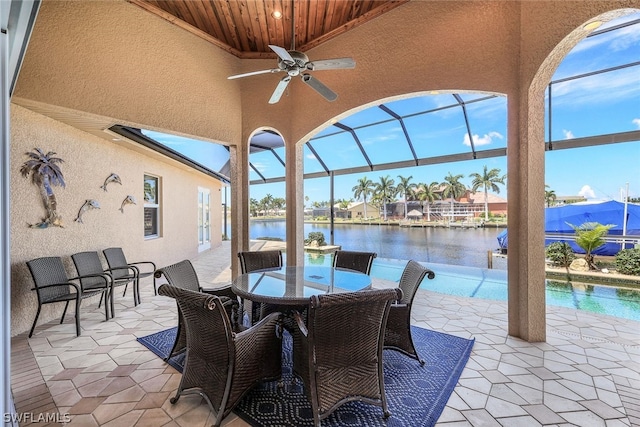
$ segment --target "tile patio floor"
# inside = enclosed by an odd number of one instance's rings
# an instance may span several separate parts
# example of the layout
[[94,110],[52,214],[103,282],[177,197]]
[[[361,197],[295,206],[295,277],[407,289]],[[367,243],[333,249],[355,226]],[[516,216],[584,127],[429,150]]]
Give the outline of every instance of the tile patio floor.
[[[413,320],[416,325],[467,338],[475,337],[476,341],[471,357],[439,421],[438,426],[572,426],[595,427],[640,426],[640,323],[563,308],[547,307],[547,343],[529,343],[507,336],[507,308],[504,302],[453,297],[419,290],[413,310]],[[12,339],[12,388],[18,413],[52,413],[69,414],[71,426],[210,426],[214,417],[199,396],[184,396],[173,406],[168,400],[176,392],[180,377],[179,373],[137,342],[136,338],[176,325],[176,309],[174,300],[154,295],[151,280],[147,278],[141,285],[142,304],[134,309],[131,295],[116,297],[116,317],[106,323],[96,301],[86,301],[82,313],[82,337],[75,337],[72,315],[61,325],[56,322],[40,325],[30,340],[24,333]],[[193,261],[203,285],[228,283],[230,276],[228,265],[230,245],[225,241],[222,247],[204,254]],[[222,423],[226,426],[247,426],[245,422],[232,414]],[[374,286],[393,286],[393,283],[374,280]]]

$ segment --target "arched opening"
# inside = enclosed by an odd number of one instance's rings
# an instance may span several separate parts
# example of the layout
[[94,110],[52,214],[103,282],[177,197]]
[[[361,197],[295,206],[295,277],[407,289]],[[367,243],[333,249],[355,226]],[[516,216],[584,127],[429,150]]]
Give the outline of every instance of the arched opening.
[[282,242],[280,246],[284,246],[286,239],[286,230],[285,226],[286,216],[286,186],[285,182],[286,160],[285,144],[282,135],[274,129],[268,128],[262,128],[253,132],[249,140],[249,212],[250,218],[249,239],[254,240],[260,240],[264,242]]
[[[351,250],[375,250],[381,258],[486,267],[488,250],[493,251],[496,246],[496,228],[485,230],[485,203],[483,189],[473,186],[474,174],[483,174],[483,169],[494,172],[501,182],[506,172],[506,97],[497,94],[467,91],[429,91],[385,99],[341,115],[307,140],[303,147],[304,163],[305,237],[311,232],[324,234],[327,243]],[[460,234],[456,237],[444,236],[446,232],[460,232],[463,228],[476,230],[483,247],[470,257],[470,252],[460,252],[458,247],[435,243],[432,236],[437,233],[439,241],[468,239]],[[504,185],[498,183],[491,197],[491,223],[498,219],[503,226],[506,219],[506,193]],[[466,191],[449,194],[445,191],[446,177],[452,173]],[[385,184],[388,188],[384,196],[380,190]]]
[[[550,83],[554,81],[553,75],[561,62],[574,47],[603,23],[634,12],[631,9],[608,12],[585,22],[565,37],[549,54],[538,69],[529,86],[525,105],[521,112],[522,127],[520,144],[510,149],[510,157],[518,166],[517,183],[510,190],[522,190],[511,206],[515,215],[510,215],[515,221],[514,226],[510,226],[510,232],[519,233],[516,244],[510,247],[509,272],[514,274],[509,281],[509,333],[531,341],[544,341],[546,337],[546,302],[544,286],[544,230],[545,218],[544,212],[545,152],[557,146],[551,137],[545,140],[545,95]],[[606,142],[583,139],[585,146],[602,144]],[[547,120],[549,135],[553,135],[552,130],[553,120]],[[602,29],[603,33],[615,28],[617,24],[612,22],[609,30]],[[552,112],[548,117],[554,118]],[[526,228],[519,224],[527,224]],[[569,164],[575,165],[575,161]]]

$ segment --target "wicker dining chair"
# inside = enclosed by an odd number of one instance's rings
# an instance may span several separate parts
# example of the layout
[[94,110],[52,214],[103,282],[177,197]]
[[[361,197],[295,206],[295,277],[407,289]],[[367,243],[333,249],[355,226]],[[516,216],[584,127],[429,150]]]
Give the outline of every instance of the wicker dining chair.
[[[66,302],[60,323],[63,324],[67,309],[70,301],[75,301],[75,320],[77,337],[81,335],[80,320],[80,308],[82,300],[102,293],[105,300],[105,320],[109,321],[109,306],[106,302],[111,289],[111,281],[103,274],[80,277],[68,277],[61,257],[43,257],[28,261],[27,264],[35,285],[32,289],[37,292],[38,306],[36,315],[29,333],[29,338],[33,335],[42,306],[48,303]],[[93,286],[84,288],[82,282],[72,283],[82,279],[93,279]]]
[[413,301],[416,293],[421,283],[426,275],[429,279],[435,279],[435,273],[431,270],[423,266],[416,261],[410,260],[407,264],[400,279],[399,287],[403,292],[403,297],[399,299],[391,305],[386,327],[384,342],[384,348],[398,351],[419,361],[420,365],[424,365],[424,360],[420,358],[414,344],[411,332],[411,310]]
[[351,270],[357,271],[369,275],[372,267],[373,259],[376,258],[377,254],[372,252],[364,252],[354,251],[338,250],[334,252],[333,267],[345,268]]
[[[112,271],[108,269],[105,270],[99,255],[97,251],[87,251],[74,254],[71,256],[78,274],[82,276],[104,274],[112,281],[112,291],[114,291],[116,287],[125,286],[125,292],[123,292],[123,298],[126,292],[126,289],[131,282],[135,285],[135,283],[132,277],[125,277],[115,278]],[[110,292],[108,301],[111,307],[112,313],[112,317],[115,316],[114,301],[114,293]],[[80,279],[83,286],[92,286],[96,279],[87,278]],[[137,300],[134,293],[134,305],[137,305]]]
[[273,313],[245,331],[235,334],[232,329],[224,304],[232,303],[228,298],[204,294],[164,284],[159,287],[159,294],[175,298],[184,317],[187,341],[187,351],[181,380],[176,395],[169,400],[174,405],[183,394],[200,394],[215,413],[215,426],[219,426],[221,422],[233,409],[244,395],[257,383],[281,378],[282,371],[281,360],[282,351],[281,333],[279,325],[282,314]]
[[[281,250],[270,250],[266,251],[243,251],[238,253],[241,271],[242,274],[258,271],[280,268],[283,266],[283,258]],[[267,315],[268,313],[280,311],[282,307],[276,305],[264,303],[252,302],[252,319],[259,319]]]
[[[232,303],[226,305],[229,316],[232,322],[232,326],[235,331],[239,331],[241,327],[238,321],[238,298],[232,290],[230,285],[217,288],[204,289],[200,285],[197,274],[192,264],[189,260],[184,260],[177,263],[156,270],[154,275],[156,279],[164,276],[169,285],[195,292],[202,292],[212,295],[228,297]],[[178,305],[178,322],[176,338],[171,350],[164,360],[166,361],[186,350],[186,333],[184,325],[185,323],[182,313]]]
[[402,297],[402,292],[398,289],[383,289],[354,292],[312,296],[310,300],[306,325],[300,313],[294,313],[295,325],[293,336],[293,371],[303,380],[305,392],[311,403],[315,426],[320,426],[320,422],[340,406],[350,401],[359,400],[382,407],[385,419],[390,416],[384,389],[382,360],[385,325],[391,302]]
[[270,250],[268,251],[244,251],[237,253],[240,261],[241,274],[268,269],[278,268],[283,266],[283,261],[282,252],[279,250]]
[[[128,262],[121,247],[113,247],[102,250],[108,265],[115,280],[130,278],[133,278],[136,305],[140,303],[139,280],[147,277],[153,277],[154,294],[157,295],[156,280],[154,275],[156,268],[155,262],[150,261]],[[151,266],[151,271],[140,271],[139,265]]]

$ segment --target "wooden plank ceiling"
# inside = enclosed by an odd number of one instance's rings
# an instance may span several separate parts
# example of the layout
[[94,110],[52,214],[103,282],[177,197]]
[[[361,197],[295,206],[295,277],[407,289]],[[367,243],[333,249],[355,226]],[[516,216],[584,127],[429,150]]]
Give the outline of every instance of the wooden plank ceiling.
[[[173,23],[205,39],[240,58],[274,58],[275,54],[269,49],[268,44],[280,46],[292,50],[292,12],[294,12],[295,34],[295,50],[304,52],[320,44],[409,1],[410,0],[127,0],[130,2]],[[283,16],[277,20],[272,14],[278,10]]]

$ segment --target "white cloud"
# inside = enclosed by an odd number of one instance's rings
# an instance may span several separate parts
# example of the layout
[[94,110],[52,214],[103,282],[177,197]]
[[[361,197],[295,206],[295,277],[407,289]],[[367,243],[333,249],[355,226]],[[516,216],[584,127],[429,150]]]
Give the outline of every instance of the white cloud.
[[588,185],[584,185],[578,193],[579,196],[583,196],[587,199],[594,199],[596,198],[594,190]]
[[316,156],[313,154],[307,154],[306,157],[308,159],[316,159]]
[[640,118],[636,118],[632,120],[632,123],[636,125],[640,130]]
[[264,163],[260,162],[251,162],[251,163],[254,167],[257,170],[261,173],[265,172],[268,168],[268,165]]
[[600,74],[575,80],[571,80],[559,83],[553,85],[553,107],[569,105],[575,109],[583,105],[607,105],[627,99],[637,98],[640,94],[640,85],[638,85],[638,77],[637,70],[630,68],[619,70],[613,73]]
[[574,137],[574,133],[573,135],[572,131],[563,129],[563,131],[562,131],[564,135],[565,139],[573,139]]
[[[503,139],[503,137],[500,133],[496,132],[491,132],[481,137],[477,134],[473,134],[473,142],[475,147],[477,147],[491,144],[493,139],[494,138]],[[463,143],[466,147],[471,145],[470,140],[468,134],[464,135]]]

